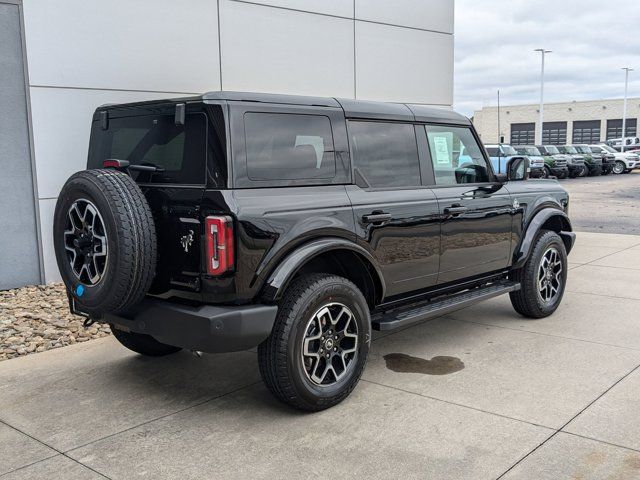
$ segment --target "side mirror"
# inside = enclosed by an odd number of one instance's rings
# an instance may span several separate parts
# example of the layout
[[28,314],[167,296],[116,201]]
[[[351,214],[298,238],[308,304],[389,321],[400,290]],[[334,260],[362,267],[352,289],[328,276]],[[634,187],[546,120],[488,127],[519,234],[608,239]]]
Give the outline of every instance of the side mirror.
[[530,169],[530,163],[528,158],[519,156],[520,157],[512,157],[507,163],[507,177],[509,181],[521,181],[529,179]]

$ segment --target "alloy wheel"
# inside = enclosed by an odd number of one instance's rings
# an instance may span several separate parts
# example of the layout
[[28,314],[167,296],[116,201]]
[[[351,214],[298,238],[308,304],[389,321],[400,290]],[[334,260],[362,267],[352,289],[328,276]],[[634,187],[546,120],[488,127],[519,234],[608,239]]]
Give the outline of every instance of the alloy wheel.
[[317,385],[328,386],[335,384],[345,376],[355,362],[358,349],[358,328],[356,318],[350,309],[344,304],[337,302],[332,302],[322,307],[311,317],[305,329],[305,335],[303,339],[302,358],[305,374],[310,381]]
[[547,249],[543,255],[539,265],[537,281],[538,283],[538,293],[541,299],[546,303],[552,303],[560,293],[562,282],[562,277],[563,267],[560,253],[557,248],[552,246]]
[[613,167],[613,173],[618,174],[624,173],[625,167],[624,163],[620,161],[616,161]]
[[107,258],[108,252],[106,231],[102,217],[93,203],[85,199],[79,199],[74,202],[68,210],[64,236],[64,244],[71,269],[78,280],[83,284],[91,286],[98,284],[103,277],[107,266]]

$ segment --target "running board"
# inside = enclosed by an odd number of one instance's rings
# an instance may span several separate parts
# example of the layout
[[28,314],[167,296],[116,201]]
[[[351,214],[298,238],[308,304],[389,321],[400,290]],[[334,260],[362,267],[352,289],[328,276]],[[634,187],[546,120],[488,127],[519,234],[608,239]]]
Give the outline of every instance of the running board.
[[415,323],[442,315],[509,292],[520,290],[520,283],[506,280],[502,280],[485,286],[479,287],[424,303],[415,304],[379,313],[372,316],[372,329],[382,331],[387,331],[411,325]]

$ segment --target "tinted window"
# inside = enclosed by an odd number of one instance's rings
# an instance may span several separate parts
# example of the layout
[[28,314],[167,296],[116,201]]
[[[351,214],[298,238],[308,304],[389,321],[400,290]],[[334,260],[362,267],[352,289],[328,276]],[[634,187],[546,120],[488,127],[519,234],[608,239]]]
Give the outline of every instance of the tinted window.
[[421,184],[417,146],[414,127],[412,124],[387,123],[379,122],[357,122],[351,121],[349,125],[349,133],[354,165],[370,186],[376,188],[417,186]]
[[499,154],[499,149],[496,147],[487,147],[487,151],[490,157],[497,157]]
[[246,150],[248,177],[252,180],[330,179],[334,177],[336,168],[331,124],[328,117],[315,115],[255,113],[246,113],[244,117],[246,140]]
[[132,165],[146,165],[159,167],[162,171],[153,172],[129,171],[136,181],[144,183],[162,183],[203,184],[205,180],[206,157],[207,153],[206,130],[206,116],[202,114],[188,114],[185,118],[185,125],[176,125],[174,115],[150,115],[114,118],[109,118],[108,130],[102,130],[99,122],[94,123],[89,167],[100,168],[104,160],[109,159],[127,160]]
[[437,185],[442,185],[467,183],[489,182],[489,174],[487,164],[481,150],[470,129],[462,127],[438,126],[427,126],[426,128],[434,171]]

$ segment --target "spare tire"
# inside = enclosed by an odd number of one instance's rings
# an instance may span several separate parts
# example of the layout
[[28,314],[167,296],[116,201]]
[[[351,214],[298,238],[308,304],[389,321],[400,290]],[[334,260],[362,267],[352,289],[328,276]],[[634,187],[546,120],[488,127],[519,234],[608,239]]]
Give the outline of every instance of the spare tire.
[[57,262],[62,278],[78,309],[94,317],[98,317],[107,312],[124,312],[140,301],[148,290],[155,274],[157,250],[156,232],[151,210],[141,190],[129,175],[115,170],[96,169],[77,172],[69,178],[63,187],[55,206],[53,236]]

